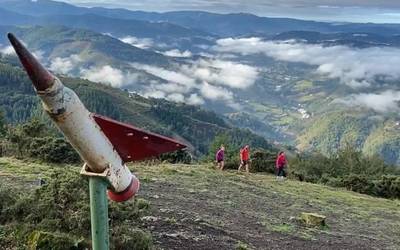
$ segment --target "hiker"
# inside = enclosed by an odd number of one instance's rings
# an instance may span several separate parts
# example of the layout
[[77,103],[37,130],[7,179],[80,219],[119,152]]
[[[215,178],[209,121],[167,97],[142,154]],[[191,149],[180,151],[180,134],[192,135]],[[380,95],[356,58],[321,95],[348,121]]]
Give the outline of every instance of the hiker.
[[250,153],[249,145],[246,145],[245,147],[240,150],[240,162],[241,160],[238,170],[239,173],[244,165],[245,166],[246,172],[249,173],[249,169]]
[[224,169],[224,149],[225,151],[224,145],[221,145],[219,149],[216,154],[217,169],[222,170]]
[[287,161],[285,153],[282,151],[280,151],[277,157],[276,162],[277,176],[277,180],[284,180],[284,179],[286,176],[285,170],[287,163]]

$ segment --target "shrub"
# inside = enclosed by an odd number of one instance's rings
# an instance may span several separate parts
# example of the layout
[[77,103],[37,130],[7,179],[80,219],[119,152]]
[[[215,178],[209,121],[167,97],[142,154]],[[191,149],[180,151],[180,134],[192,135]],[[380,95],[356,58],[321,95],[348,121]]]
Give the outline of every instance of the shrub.
[[343,179],[341,178],[329,177],[326,182],[325,184],[332,187],[343,187],[344,183],[343,185]]
[[175,164],[177,163],[186,164],[190,164],[192,161],[192,156],[188,151],[184,150],[178,150],[170,153],[166,153],[159,156],[159,159],[162,161],[166,161],[169,163]]
[[79,156],[69,143],[56,132],[51,130],[45,123],[34,117],[32,120],[14,127],[9,127],[7,134],[1,143],[2,153],[10,155],[17,156],[24,158],[28,158],[30,157],[53,163],[76,163],[80,161]]
[[373,194],[374,186],[372,180],[370,179],[366,176],[362,175],[350,174],[343,179],[343,184],[346,189],[357,192],[365,194]]
[[30,157],[34,157],[42,160],[47,162],[58,163],[76,163],[80,161],[80,157],[68,142],[64,138],[46,137],[40,138],[32,138],[26,150]]
[[81,239],[77,240],[70,236],[66,234],[57,233],[40,231],[33,231],[30,235],[28,241],[28,249],[43,249],[62,250],[66,249],[71,250],[80,250],[86,249],[90,246]]
[[356,192],[388,198],[400,198],[400,173],[398,168],[385,164],[384,161],[377,156],[363,156],[360,151],[355,150],[354,147],[347,146],[336,153],[338,154],[327,157],[320,154],[297,155],[291,162],[291,176],[297,179],[315,183],[320,183],[335,187],[343,187]]
[[[0,186],[0,225],[17,225],[9,232],[19,232],[14,236],[4,236],[0,235],[0,243],[10,246],[18,245],[22,242],[29,244],[39,244],[38,249],[45,249],[49,245],[54,245],[56,249],[82,249],[78,247],[87,242],[90,236],[90,214],[89,203],[88,180],[80,176],[78,171],[74,169],[67,171],[63,169],[55,169],[54,173],[46,180],[46,184],[31,192],[18,194]],[[150,204],[146,199],[136,199],[121,203],[109,202],[109,212],[111,236],[116,238],[111,238],[111,242],[116,242],[117,249],[150,249],[152,245],[151,235],[131,227],[139,222],[139,217],[143,214],[148,212]],[[65,248],[56,248],[64,244]],[[121,227],[130,228],[122,231]],[[26,249],[26,246],[21,246],[21,249]],[[123,234],[119,235],[119,229]]]
[[251,158],[251,163],[250,167],[253,172],[262,172],[275,173],[275,160],[276,154],[268,151],[260,150],[256,150],[252,153]]
[[112,235],[111,246],[112,249],[121,250],[129,249],[142,250],[148,250],[153,249],[153,242],[151,234],[150,234],[139,229],[132,228],[129,226],[123,225],[119,225],[121,226],[114,227],[112,231]]
[[381,197],[390,198],[400,198],[400,176],[386,175],[380,178],[380,179],[375,181],[374,184],[374,194]]

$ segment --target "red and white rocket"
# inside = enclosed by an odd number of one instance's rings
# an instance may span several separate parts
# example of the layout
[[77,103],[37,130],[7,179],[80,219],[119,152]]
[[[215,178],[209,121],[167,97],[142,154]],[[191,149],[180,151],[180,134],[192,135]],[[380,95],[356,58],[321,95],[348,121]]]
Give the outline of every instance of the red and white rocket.
[[109,198],[115,201],[125,201],[135,195],[139,188],[139,181],[124,163],[143,159],[184,148],[186,146],[174,140],[155,134],[144,131],[134,127],[88,111],[74,91],[64,86],[61,81],[42,66],[36,59],[14,35],[9,32],[8,37],[20,60],[31,80],[38,95],[41,99],[44,108],[54,122],[85,162],[84,174],[103,176],[109,181]]

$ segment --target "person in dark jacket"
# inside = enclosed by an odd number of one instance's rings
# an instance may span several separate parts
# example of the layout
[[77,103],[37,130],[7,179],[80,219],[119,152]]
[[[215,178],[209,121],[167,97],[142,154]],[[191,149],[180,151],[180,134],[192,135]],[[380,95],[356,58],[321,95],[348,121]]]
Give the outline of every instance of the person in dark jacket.
[[224,168],[224,151],[225,149],[223,145],[221,145],[221,146],[217,152],[216,155],[217,169],[223,170]]
[[276,161],[277,176],[277,180],[284,180],[284,177],[286,177],[285,168],[287,164],[287,161],[285,153],[282,150],[278,155]]

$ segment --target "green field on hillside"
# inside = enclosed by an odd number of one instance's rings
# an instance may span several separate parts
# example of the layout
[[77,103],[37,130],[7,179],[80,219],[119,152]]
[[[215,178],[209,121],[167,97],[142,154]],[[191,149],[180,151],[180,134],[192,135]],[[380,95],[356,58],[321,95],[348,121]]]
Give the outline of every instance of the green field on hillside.
[[[111,228],[114,233],[123,228],[130,228],[124,235],[129,239],[143,249],[149,247],[159,249],[182,249],[182,246],[189,246],[193,249],[398,249],[400,228],[400,201],[376,198],[330,187],[289,180],[278,183],[273,176],[264,174],[238,174],[234,171],[218,172],[210,165],[143,164],[130,165],[141,181],[141,189],[135,200],[120,204],[110,203]],[[79,197],[87,198],[87,182],[79,176],[80,166],[58,165],[49,165],[8,158],[0,158],[0,181],[3,195],[5,189],[28,194],[48,189],[48,185],[54,185],[58,193],[67,192],[64,188],[80,188]],[[0,244],[7,249],[25,249],[29,240],[22,234],[24,226],[30,230],[48,230],[54,226],[54,231],[62,235],[88,242],[89,231],[85,231],[80,235],[74,230],[66,232],[42,218],[37,220],[35,225],[26,225],[29,220],[22,212],[16,220],[10,221],[3,217],[7,212],[7,206],[0,206],[0,233]],[[87,206],[88,200],[74,200],[75,204],[66,204],[71,210],[54,207],[62,212],[61,218],[83,219],[88,216]],[[307,227],[298,219],[301,212],[312,212],[327,216],[325,227]],[[55,174],[66,182],[58,187],[51,179]],[[40,177],[48,183],[41,187],[35,184]],[[69,179],[74,183],[67,186]],[[34,203],[49,202],[39,200]],[[124,241],[118,238],[111,241]],[[119,220],[125,216],[130,219]],[[68,213],[75,214],[72,218]],[[79,211],[80,206],[85,209]],[[46,211],[50,215],[53,211]],[[88,227],[80,225],[84,229]]]

